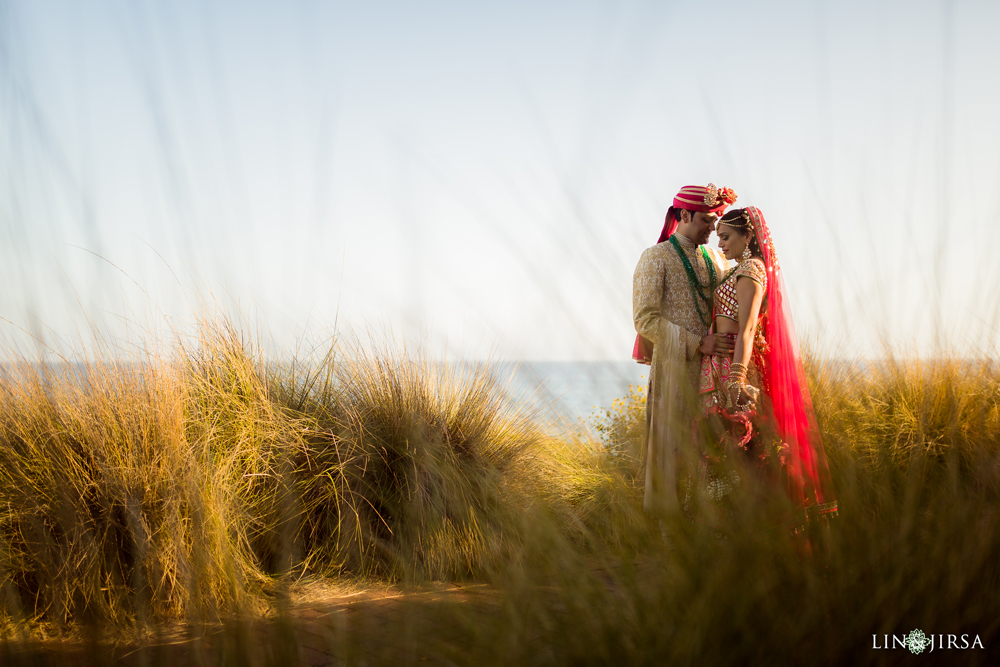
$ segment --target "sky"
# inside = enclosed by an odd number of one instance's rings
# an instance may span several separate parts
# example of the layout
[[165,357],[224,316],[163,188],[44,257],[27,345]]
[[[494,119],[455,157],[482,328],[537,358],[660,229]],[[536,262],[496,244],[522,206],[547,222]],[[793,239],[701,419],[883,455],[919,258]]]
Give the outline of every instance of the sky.
[[634,332],[631,320],[631,275],[642,250],[655,242],[674,194],[682,185],[716,183],[765,212],[784,271],[801,340],[824,356],[869,356],[886,345],[927,355],[951,347],[994,350],[1000,311],[1000,56],[1000,4],[994,1],[596,2],[197,2],[0,0],[0,336],[8,350],[82,350],[92,341],[155,338],[187,329],[204,313],[227,313],[284,351],[352,332],[387,332],[417,342],[434,356],[546,360],[629,359]]

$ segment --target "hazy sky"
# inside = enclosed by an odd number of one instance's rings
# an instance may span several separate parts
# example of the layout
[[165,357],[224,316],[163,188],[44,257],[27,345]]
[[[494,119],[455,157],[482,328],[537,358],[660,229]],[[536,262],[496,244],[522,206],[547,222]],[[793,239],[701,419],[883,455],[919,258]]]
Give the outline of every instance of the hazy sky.
[[627,359],[632,346],[631,279],[640,252],[655,241],[674,192],[682,185],[714,183],[735,188],[739,205],[757,205],[768,219],[793,297],[800,335],[832,355],[869,351],[880,334],[900,346],[930,351],[935,337],[957,343],[996,339],[1000,275],[1000,2],[585,2],[64,2],[0,0],[0,222],[3,226],[0,331],[19,347],[29,331],[65,348],[87,338],[90,324],[115,335],[125,326],[186,326],[205,302],[236,312],[285,347],[345,329],[388,328],[463,357]]

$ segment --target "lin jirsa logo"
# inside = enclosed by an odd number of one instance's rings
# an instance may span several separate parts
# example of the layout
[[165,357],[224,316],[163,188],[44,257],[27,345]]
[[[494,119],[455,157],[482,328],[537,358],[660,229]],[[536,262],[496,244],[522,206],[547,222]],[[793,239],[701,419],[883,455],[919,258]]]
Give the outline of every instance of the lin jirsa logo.
[[908,647],[912,654],[918,654],[922,652],[931,645],[932,640],[925,635],[922,630],[914,629],[910,633],[906,638],[907,649]]
[[970,641],[969,634],[956,635],[950,634],[926,635],[922,630],[914,629],[908,635],[892,635],[884,634],[880,640],[877,634],[873,634],[873,649],[889,649],[902,648],[907,649],[914,654],[919,654],[927,650],[931,652],[936,650],[985,648],[978,634]]

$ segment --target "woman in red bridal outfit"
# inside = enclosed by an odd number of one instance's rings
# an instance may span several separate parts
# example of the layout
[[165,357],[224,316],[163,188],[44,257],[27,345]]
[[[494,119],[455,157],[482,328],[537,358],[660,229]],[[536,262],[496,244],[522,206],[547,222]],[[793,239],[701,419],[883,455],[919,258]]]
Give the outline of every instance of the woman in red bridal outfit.
[[[798,532],[810,522],[835,516],[838,509],[793,326],[782,273],[771,235],[761,211],[753,206],[727,212],[718,222],[719,246],[726,258],[739,263],[721,279],[714,292],[712,332],[731,336],[736,346],[732,355],[704,355],[700,374],[701,416],[698,423],[703,433],[708,432],[711,442],[704,462],[710,495],[723,496],[740,482],[740,471],[750,484],[764,482],[765,487],[783,486],[797,509],[792,516],[786,518],[791,529]],[[720,465],[725,458],[739,459],[738,467]]]

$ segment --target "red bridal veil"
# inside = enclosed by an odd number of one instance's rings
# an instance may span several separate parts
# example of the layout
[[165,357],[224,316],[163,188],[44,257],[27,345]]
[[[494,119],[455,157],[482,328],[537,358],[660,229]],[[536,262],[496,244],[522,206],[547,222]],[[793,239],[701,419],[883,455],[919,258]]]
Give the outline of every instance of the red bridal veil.
[[766,294],[767,309],[763,317],[763,333],[767,345],[762,372],[762,383],[767,390],[771,399],[776,429],[779,436],[789,447],[786,463],[790,499],[805,507],[806,519],[837,513],[837,507],[824,451],[802,362],[800,350],[794,328],[781,268],[767,224],[760,210],[754,207],[746,207],[746,211],[750,217],[768,275]]

